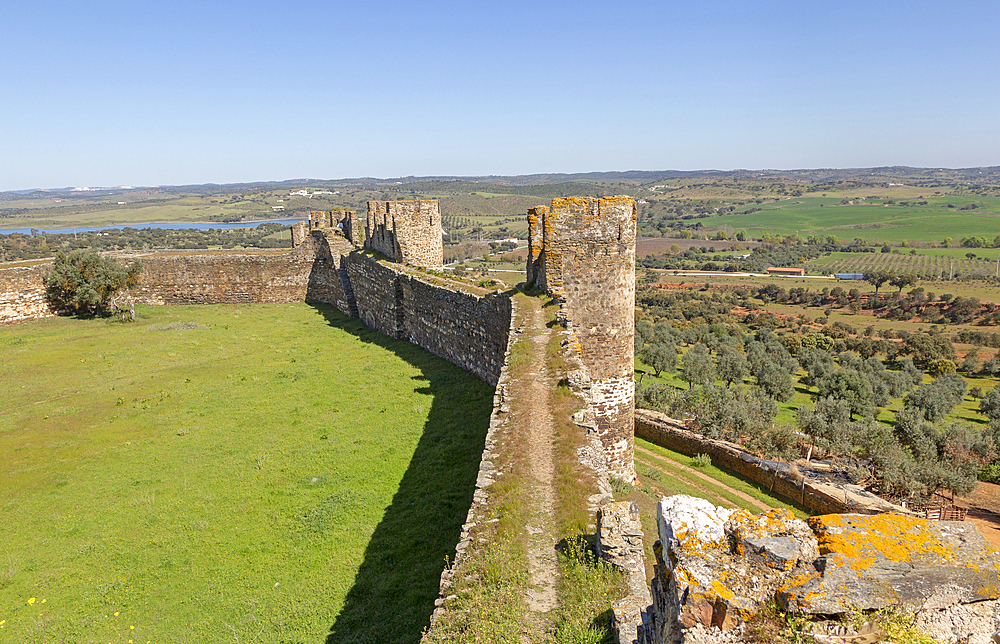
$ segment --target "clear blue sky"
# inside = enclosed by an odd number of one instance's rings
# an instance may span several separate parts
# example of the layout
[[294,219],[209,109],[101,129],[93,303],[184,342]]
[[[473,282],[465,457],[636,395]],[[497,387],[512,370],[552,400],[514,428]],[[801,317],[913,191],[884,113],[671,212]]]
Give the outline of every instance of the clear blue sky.
[[0,6],[0,190],[70,186],[145,185],[370,176],[506,174],[653,169],[856,167],[887,165],[965,167],[1000,163],[1000,1],[775,1],[589,2],[431,2],[290,0],[282,3],[171,0],[162,2],[6,0]]

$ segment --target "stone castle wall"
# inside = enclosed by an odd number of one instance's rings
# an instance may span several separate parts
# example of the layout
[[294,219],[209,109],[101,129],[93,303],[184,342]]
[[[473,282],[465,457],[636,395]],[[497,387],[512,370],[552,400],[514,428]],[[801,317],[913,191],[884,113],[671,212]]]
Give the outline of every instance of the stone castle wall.
[[137,291],[137,301],[153,304],[228,304],[266,302],[288,302],[303,301],[307,290],[309,270],[313,259],[302,254],[258,255],[225,254],[219,255],[181,255],[151,255],[139,258],[144,268]]
[[393,261],[420,267],[440,270],[443,265],[443,232],[438,200],[415,200],[411,201],[369,201],[366,225],[366,237],[365,246],[381,253]]
[[[360,234],[359,222],[356,211],[343,209],[328,211],[311,211],[309,221],[295,224],[299,226],[306,226],[310,232],[323,229],[338,229],[344,238],[356,246],[360,248],[359,232]],[[299,246],[293,238],[293,247]]]
[[495,384],[500,373],[507,345],[512,310],[510,297],[502,293],[493,293],[480,296],[431,284],[411,276],[401,276],[400,282],[404,312],[403,324],[407,339],[435,354],[461,366],[486,381]]
[[354,253],[345,259],[362,321],[368,326],[392,337],[406,339],[494,384],[499,376],[507,344],[511,315],[511,305],[509,296],[496,293],[480,296],[428,282],[388,262],[379,261],[360,253]]
[[397,291],[399,273],[386,263],[379,262],[364,254],[356,253],[345,258],[350,280],[353,286],[360,317],[365,325],[388,336],[399,339],[405,337],[405,329],[402,293]]
[[47,302],[42,280],[51,265],[47,262],[42,264],[12,266],[0,268],[0,324],[10,324],[54,315]]
[[588,395],[598,433],[604,448],[611,474],[630,482],[634,480],[634,338],[636,203],[631,197],[587,198],[572,197],[553,200],[551,209],[535,208],[532,240],[537,236],[539,214],[541,219],[542,244],[535,260],[529,251],[528,271],[536,276],[536,283],[563,304],[563,314],[577,341],[581,360],[589,380]]

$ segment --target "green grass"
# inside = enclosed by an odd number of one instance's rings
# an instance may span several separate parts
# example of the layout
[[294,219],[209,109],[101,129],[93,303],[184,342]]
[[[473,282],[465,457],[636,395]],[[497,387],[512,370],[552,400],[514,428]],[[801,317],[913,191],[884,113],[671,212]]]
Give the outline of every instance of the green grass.
[[492,401],[492,389],[472,376],[408,343],[388,339],[329,308],[290,304],[241,306],[142,307],[137,324],[55,318],[0,329],[0,521],[0,621],[3,641],[170,642],[224,641],[259,642],[414,642],[428,621],[445,557],[452,555],[471,497]]
[[[897,242],[913,240],[936,241],[951,237],[958,241],[962,236],[983,235],[983,230],[994,230],[1000,222],[1000,199],[993,197],[968,197],[949,195],[940,197],[924,197],[928,205],[886,205],[881,202],[856,201],[852,204],[840,205],[840,198],[803,196],[758,205],[751,204],[730,215],[708,217],[703,223],[710,227],[724,225],[746,230],[755,236],[767,232],[805,236],[810,234],[835,235],[843,239],[858,237],[868,240]],[[959,212],[958,208],[975,202],[982,207],[976,210]],[[745,208],[761,208],[755,213],[744,213]],[[874,194],[863,187],[858,196]],[[957,208],[947,208],[951,203]],[[911,197],[911,204],[918,199]]]

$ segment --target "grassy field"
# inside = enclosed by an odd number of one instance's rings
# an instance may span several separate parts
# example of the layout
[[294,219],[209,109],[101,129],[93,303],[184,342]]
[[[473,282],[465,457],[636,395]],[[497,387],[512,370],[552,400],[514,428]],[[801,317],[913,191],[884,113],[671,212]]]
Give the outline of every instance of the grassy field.
[[[1000,199],[993,197],[970,197],[955,195],[920,198],[925,205],[889,203],[890,199],[875,200],[857,199],[868,193],[866,187],[857,195],[842,195],[826,197],[807,196],[774,200],[739,208],[734,213],[711,216],[701,221],[707,227],[727,226],[746,231],[754,237],[764,233],[797,234],[804,237],[812,234],[833,235],[849,240],[855,238],[896,243],[911,240],[938,241],[951,236],[956,242],[963,236],[983,235],[987,231],[1000,229]],[[976,210],[962,211],[958,209],[975,204]],[[746,212],[751,209],[760,209],[755,212]]]
[[492,390],[478,379],[408,343],[388,339],[329,308],[294,305],[142,307],[137,324],[55,318],[0,329],[0,521],[0,640],[15,642],[414,642],[427,623],[446,556],[452,555],[472,494],[492,402]]

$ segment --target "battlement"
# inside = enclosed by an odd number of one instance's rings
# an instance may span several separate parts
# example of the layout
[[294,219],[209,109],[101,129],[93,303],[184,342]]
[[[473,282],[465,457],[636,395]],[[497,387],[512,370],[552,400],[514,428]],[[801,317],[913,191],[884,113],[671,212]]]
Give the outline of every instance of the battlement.
[[377,250],[394,261],[420,267],[440,270],[443,266],[443,236],[440,209],[438,200],[415,200],[411,201],[367,201],[368,212],[365,247]]
[[338,209],[330,211],[311,211],[309,219],[292,225],[292,245],[295,249],[304,242],[308,234],[317,231],[329,232],[334,231],[339,233],[355,247],[361,247],[359,236],[360,228],[356,210]]
[[553,199],[551,209],[541,206],[529,210],[529,252],[527,266],[529,279],[560,302],[568,325],[578,341],[581,361],[590,380],[590,400],[598,433],[603,445],[611,474],[630,482],[634,480],[634,338],[636,203],[630,196],[602,198],[573,197]]

